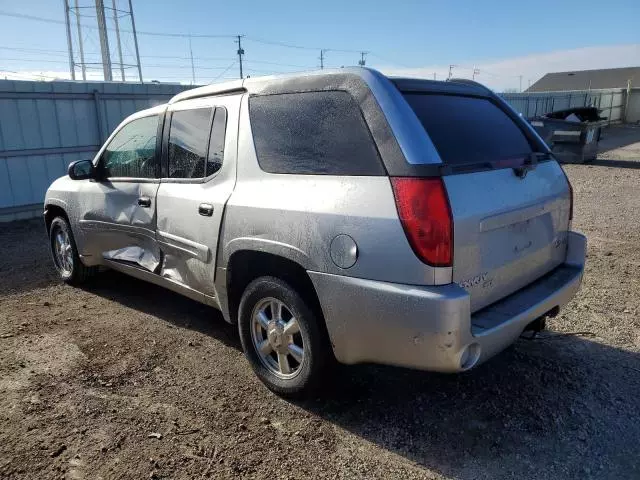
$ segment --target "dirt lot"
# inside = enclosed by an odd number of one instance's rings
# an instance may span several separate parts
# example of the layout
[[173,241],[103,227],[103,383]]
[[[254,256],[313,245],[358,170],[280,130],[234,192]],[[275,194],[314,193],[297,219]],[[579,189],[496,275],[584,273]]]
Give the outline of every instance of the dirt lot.
[[640,478],[640,142],[640,128],[612,131],[602,143],[608,150],[593,165],[567,165],[576,198],[574,226],[589,235],[588,267],[582,291],[537,341],[522,341],[478,369],[462,375],[450,376],[373,366],[342,368],[335,376],[336,387],[315,400],[298,403],[285,402],[261,387],[243,358],[235,330],[214,311],[170,292],[109,271],[84,290],[61,285],[52,269],[40,220],[7,224],[0,231],[0,477],[5,478],[408,478],[492,479],[497,478]]

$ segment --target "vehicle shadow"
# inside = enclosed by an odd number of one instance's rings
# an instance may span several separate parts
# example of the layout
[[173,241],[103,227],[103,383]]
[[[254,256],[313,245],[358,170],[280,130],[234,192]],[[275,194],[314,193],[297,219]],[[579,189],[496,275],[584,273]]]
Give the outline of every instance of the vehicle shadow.
[[514,346],[478,368],[460,375],[444,375],[377,366],[360,366],[342,370],[331,398],[304,402],[300,406],[377,445],[448,477],[459,479],[498,478],[640,478],[640,427],[636,421],[640,412],[640,355],[577,337],[555,336],[543,340],[519,341]]
[[587,163],[585,165],[594,166],[608,167],[615,168],[619,168],[640,169],[640,161],[632,160],[619,160],[613,159],[599,158],[594,160]]
[[241,346],[236,327],[228,323],[224,320],[220,311],[158,286],[112,270],[102,272],[81,288],[88,292],[113,301],[128,307],[154,316],[177,327],[190,329],[215,338],[221,341],[226,345],[241,350]]
[[607,151],[628,146],[629,145],[640,142],[640,128],[627,125],[622,125],[620,126],[615,126],[604,129],[602,133],[602,137],[599,142],[598,147],[599,152],[603,153]]
[[[417,465],[435,470],[448,477],[459,479],[530,477],[543,478],[591,477],[637,478],[640,473],[640,428],[636,420],[640,415],[640,354],[611,347],[577,336],[566,336],[544,331],[539,340],[523,340],[477,369],[458,375],[446,375],[389,367],[366,365],[337,368],[330,386],[314,399],[292,403],[377,446],[406,458]],[[92,293],[154,316],[178,327],[192,329],[241,350],[236,328],[226,323],[216,310],[159,287],[109,270],[84,287]]]

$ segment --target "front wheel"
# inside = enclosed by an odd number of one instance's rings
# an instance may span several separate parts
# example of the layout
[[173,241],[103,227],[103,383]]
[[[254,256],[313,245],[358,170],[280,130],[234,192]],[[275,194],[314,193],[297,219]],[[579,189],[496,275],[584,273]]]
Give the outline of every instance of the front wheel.
[[64,282],[71,284],[78,284],[82,283],[94,275],[97,271],[97,267],[87,267],[81,262],[70,226],[67,220],[63,217],[55,217],[52,222],[49,229],[50,248],[56,270]]
[[328,340],[320,324],[321,320],[298,292],[285,282],[273,277],[261,277],[250,283],[242,297],[239,310],[239,329],[241,341],[246,357],[260,380],[271,390],[281,395],[291,397],[299,397],[312,392],[321,384],[331,363],[331,353]]

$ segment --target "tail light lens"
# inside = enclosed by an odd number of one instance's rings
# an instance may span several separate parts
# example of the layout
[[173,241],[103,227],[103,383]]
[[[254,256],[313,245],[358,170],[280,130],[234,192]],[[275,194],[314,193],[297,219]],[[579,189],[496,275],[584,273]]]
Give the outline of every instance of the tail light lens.
[[442,178],[428,178],[396,177],[391,179],[397,210],[407,238],[413,250],[420,260],[429,265],[437,267],[452,266],[453,250],[453,224],[451,211],[447,194]]
[[570,181],[569,180],[567,176],[567,181],[569,189],[570,197],[570,204],[569,217],[569,221],[572,221],[573,217],[574,196],[573,188]]
[[560,167],[562,171],[567,182],[570,196],[570,201],[569,218],[569,222],[571,222],[573,218],[574,194],[573,189],[573,188],[568,176],[562,167]]

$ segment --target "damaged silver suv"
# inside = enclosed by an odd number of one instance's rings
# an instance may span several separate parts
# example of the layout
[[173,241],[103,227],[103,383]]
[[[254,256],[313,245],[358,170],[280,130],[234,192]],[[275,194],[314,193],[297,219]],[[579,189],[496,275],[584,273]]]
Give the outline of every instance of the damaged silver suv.
[[220,309],[226,321],[237,324],[245,354],[260,380],[281,395],[302,395],[317,386],[334,360],[346,364],[370,362],[445,372],[460,372],[474,367],[513,343],[527,327],[557,313],[579,290],[585,261],[586,238],[571,231],[572,193],[567,177],[542,140],[502,99],[480,84],[462,80],[444,82],[388,78],[373,70],[356,68],[281,77],[265,77],[203,87],[179,94],[168,103],[130,116],[117,128],[93,160],[71,163],[68,175],[55,181],[47,191],[44,214],[55,266],[64,281],[76,285],[96,273],[99,267],[108,267],[167,288]]

